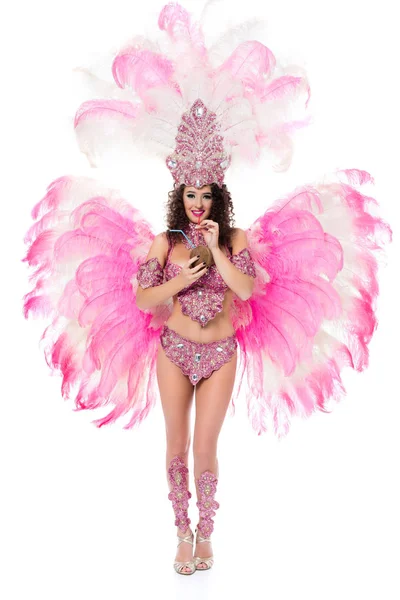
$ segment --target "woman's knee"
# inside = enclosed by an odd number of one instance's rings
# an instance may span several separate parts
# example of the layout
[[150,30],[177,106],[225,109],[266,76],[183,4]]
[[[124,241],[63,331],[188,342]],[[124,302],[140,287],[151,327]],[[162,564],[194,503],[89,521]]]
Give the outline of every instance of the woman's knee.
[[210,463],[215,463],[216,452],[217,448],[216,449],[216,444],[212,444],[205,447],[193,447],[193,455],[194,465],[204,465]]
[[188,455],[190,446],[190,433],[182,435],[182,434],[178,435],[170,436],[172,437],[167,436],[167,453],[172,456],[179,455]]

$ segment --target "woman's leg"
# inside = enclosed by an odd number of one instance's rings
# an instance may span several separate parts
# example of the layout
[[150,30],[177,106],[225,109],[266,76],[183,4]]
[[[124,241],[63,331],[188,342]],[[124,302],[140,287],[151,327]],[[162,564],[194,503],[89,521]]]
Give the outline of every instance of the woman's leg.
[[[237,361],[237,350],[231,359],[206,379],[202,379],[196,387],[196,413],[193,444],[194,471],[197,498],[200,502],[201,496],[198,484],[198,480],[202,473],[207,470],[212,472],[218,478],[219,472],[217,454],[217,446],[218,438],[232,394],[234,385]],[[195,552],[196,556],[209,557],[212,553],[210,542],[202,542],[196,545]],[[199,563],[198,568],[206,567],[205,563]]]
[[[157,377],[166,430],[166,471],[169,490],[173,490],[168,475],[168,470],[174,457],[181,456],[187,467],[190,442],[190,414],[193,398],[194,389],[187,376],[182,373],[179,367],[169,360],[161,346],[159,346],[157,357]],[[187,561],[193,558],[193,548],[188,543],[182,543],[177,547],[176,561]],[[178,526],[177,533],[182,536],[190,533],[190,527],[182,531]],[[183,571],[190,572],[189,567],[183,567]]]

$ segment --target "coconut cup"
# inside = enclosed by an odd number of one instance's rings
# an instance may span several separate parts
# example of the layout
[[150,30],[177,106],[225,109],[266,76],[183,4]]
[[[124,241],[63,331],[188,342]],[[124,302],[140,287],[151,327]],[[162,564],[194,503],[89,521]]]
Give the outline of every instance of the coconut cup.
[[201,245],[194,248],[190,250],[190,258],[199,255],[199,259],[191,263],[191,267],[196,266],[204,261],[207,267],[210,267],[214,262],[213,256],[210,249],[207,246]]

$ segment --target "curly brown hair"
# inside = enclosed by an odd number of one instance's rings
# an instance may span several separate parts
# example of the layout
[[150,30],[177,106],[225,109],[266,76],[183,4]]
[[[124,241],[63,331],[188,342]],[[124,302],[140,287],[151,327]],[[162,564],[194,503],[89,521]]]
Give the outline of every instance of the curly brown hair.
[[[230,192],[229,192],[225,183],[221,187],[216,183],[211,183],[212,204],[209,219],[215,221],[219,224],[219,245],[224,246],[231,247],[231,242],[234,229],[234,210]],[[167,229],[177,229],[184,230],[188,222],[188,218],[185,211],[183,199],[183,194],[185,187],[185,183],[168,193],[168,198],[166,210],[167,212],[166,217]],[[166,231],[166,234],[172,244],[182,241],[182,234],[178,232],[174,232]]]

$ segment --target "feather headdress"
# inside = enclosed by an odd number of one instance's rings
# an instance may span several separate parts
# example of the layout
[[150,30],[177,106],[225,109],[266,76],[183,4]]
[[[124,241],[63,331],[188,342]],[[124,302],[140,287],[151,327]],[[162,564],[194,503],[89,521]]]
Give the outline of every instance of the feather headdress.
[[[173,175],[175,182],[198,187],[214,182],[222,184],[225,172],[235,157],[254,163],[259,159],[261,149],[265,149],[275,171],[287,170],[292,160],[292,135],[295,130],[309,123],[310,118],[304,114],[311,94],[303,69],[293,66],[285,68],[280,66],[271,50],[260,41],[246,40],[239,43],[230,55],[222,57],[217,41],[209,51],[205,44],[202,21],[192,22],[189,13],[176,2],[164,5],[157,23],[165,38],[158,43],[138,36],[114,55],[111,69],[114,83],[108,83],[87,69],[75,69],[86,73],[99,97],[82,103],[76,112],[74,124],[79,147],[87,156],[92,166],[97,166],[111,146],[123,152],[132,144],[161,156]],[[222,34],[220,47],[227,49],[230,41],[237,43],[239,27]],[[300,118],[293,117],[300,108]]]

